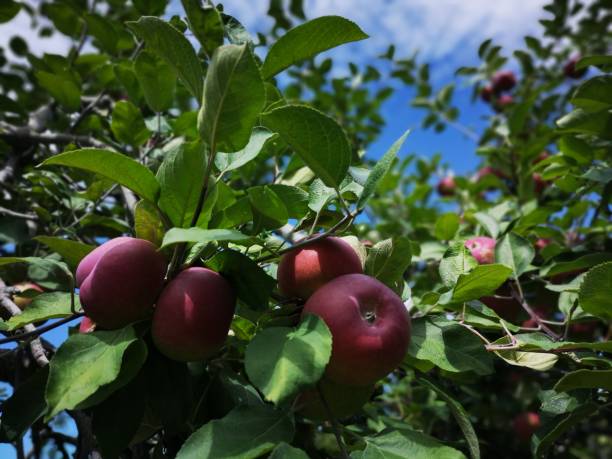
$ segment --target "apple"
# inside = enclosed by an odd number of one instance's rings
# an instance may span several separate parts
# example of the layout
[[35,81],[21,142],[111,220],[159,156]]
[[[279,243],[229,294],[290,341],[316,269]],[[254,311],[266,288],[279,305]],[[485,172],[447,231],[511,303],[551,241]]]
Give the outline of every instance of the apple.
[[357,253],[348,243],[337,237],[326,237],[290,251],[282,256],[278,268],[277,275],[280,292],[286,297],[307,299],[319,288],[333,279],[346,274],[363,273],[362,263]]
[[505,110],[506,108],[514,103],[513,97],[511,95],[503,94],[505,95],[501,95],[495,102],[494,105],[495,109],[497,112],[501,112]]
[[209,269],[198,267],[192,267],[182,271],[165,286],[157,302],[152,323],[152,339],[161,353],[172,359],[185,362],[203,360],[211,356],[221,348],[226,340],[236,305],[236,296],[229,282],[219,274]]
[[163,285],[167,265],[164,257],[151,242],[141,239],[120,236],[105,243],[95,249],[82,259],[76,270],[76,281],[79,288],[80,301],[87,316],[104,329],[115,329],[123,327],[131,323],[148,317]]
[[79,325],[79,333],[88,333],[92,332],[96,330],[96,323],[90,318],[86,316],[85,315]]
[[503,180],[509,177],[502,171],[493,167],[489,166],[484,166],[476,172],[475,177],[474,177],[477,182],[485,177],[489,175],[494,175]]
[[[373,386],[352,386],[340,384],[325,378],[323,378],[318,385],[322,393],[328,408],[335,419],[342,419],[350,416],[356,413],[371,397],[373,390]],[[296,401],[295,405],[301,415],[312,420],[319,421],[324,421],[329,419],[329,414],[322,400],[318,389],[314,387],[301,392]]]
[[543,179],[540,173],[533,173],[532,176],[532,180],[534,184],[534,190],[537,195],[540,195],[550,184],[550,182]]
[[548,238],[538,238],[534,244],[535,248],[541,251],[542,250],[552,243],[552,240]]
[[543,161],[551,156],[553,156],[547,151],[542,151],[532,162],[533,165],[535,165]]
[[465,247],[469,250],[473,257],[477,260],[479,264],[490,264],[495,262],[495,247],[496,243],[495,239],[488,237],[481,236],[468,239],[465,243]]
[[579,55],[575,55],[566,62],[563,68],[563,72],[566,77],[574,79],[579,79],[583,77],[587,72],[587,67],[581,68],[580,70],[576,70],[576,63],[580,60],[581,56]]
[[348,274],[332,280],[316,291],[307,301],[302,312],[302,317],[311,314],[319,316],[327,325],[332,335],[333,340],[331,357],[326,369],[326,377],[337,383],[358,386],[369,386],[395,369],[402,361],[406,353],[410,339],[410,318],[401,298],[383,283],[372,277],[362,274]]
[[523,412],[516,416],[513,421],[513,427],[514,431],[517,436],[521,441],[526,442],[530,439],[534,432],[537,431],[541,424],[540,417],[538,413],[532,412]]
[[593,341],[595,338],[595,334],[598,328],[599,322],[590,320],[592,321],[584,321],[572,323],[569,328],[569,335],[571,340],[580,341]]
[[[44,291],[40,286],[32,282],[23,281],[12,286],[21,293],[23,293],[29,290],[33,290],[38,292],[43,293]],[[33,298],[28,296],[21,296],[18,292],[13,295],[13,301],[22,311],[32,302]]]
[[442,178],[437,186],[437,190],[440,195],[448,197],[448,196],[452,196],[455,194],[456,184],[454,178],[451,176],[447,176]]
[[502,92],[511,90],[516,84],[517,80],[513,72],[508,70],[497,72],[492,78],[492,88],[494,92],[498,94]]
[[482,88],[480,95],[481,95],[482,100],[486,102],[490,102],[493,97],[493,87],[489,84]]

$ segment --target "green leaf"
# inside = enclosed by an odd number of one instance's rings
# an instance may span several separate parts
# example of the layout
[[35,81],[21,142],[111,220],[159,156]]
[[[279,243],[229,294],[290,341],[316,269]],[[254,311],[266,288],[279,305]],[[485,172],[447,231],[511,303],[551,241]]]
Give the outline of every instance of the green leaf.
[[439,266],[439,273],[444,285],[450,287],[455,285],[458,280],[460,275],[466,274],[478,265],[478,263],[465,246],[465,241],[456,241],[445,252]]
[[64,409],[72,409],[102,386],[113,381],[120,372],[123,355],[130,344],[138,340],[135,330],[131,326],[122,329],[111,331],[101,331],[85,334],[74,334],[65,341],[57,351],[50,363],[50,369],[46,392],[46,399],[48,407],[46,417],[47,421]]
[[612,65],[612,56],[608,55],[592,55],[583,57],[576,63],[575,67],[576,71],[589,66],[595,66],[603,70],[609,69]]
[[578,298],[581,307],[586,312],[605,319],[612,319],[612,307],[609,290],[612,283],[612,262],[608,262],[597,266],[588,271],[580,287]]
[[247,190],[249,200],[252,208],[255,227],[269,229],[279,228],[287,223],[289,216],[285,204],[275,192],[268,186],[258,186],[252,187]]
[[94,36],[101,48],[110,53],[114,53],[116,50],[116,46],[119,39],[119,36],[114,27],[112,22],[105,18],[97,14],[92,14],[88,13],[84,15],[87,27],[88,34]]
[[441,388],[428,379],[419,376],[418,382],[437,393],[446,403],[448,407],[460,428],[466,440],[472,459],[480,459],[480,451],[478,438],[470,420],[469,415],[461,404],[448,394]]
[[565,374],[562,378],[558,380],[553,389],[558,392],[567,392],[576,389],[591,389],[602,388],[609,391],[612,391],[612,370],[595,370],[582,369]]
[[166,213],[173,225],[177,227],[187,227],[191,226],[202,188],[203,177],[205,173],[206,153],[204,144],[199,141],[187,143],[178,138],[164,148],[166,155],[157,173],[157,179],[160,185],[160,195],[158,203],[161,210]]
[[329,187],[338,188],[346,175],[351,161],[351,151],[346,135],[340,126],[335,120],[312,108],[306,106],[288,105],[273,110],[262,115],[263,124],[274,132],[278,132],[283,140],[291,146],[309,168]]
[[227,152],[235,152],[244,148],[248,143],[254,126],[265,103],[265,90],[261,75],[250,47],[246,45],[227,45],[217,48],[214,53],[207,73],[204,85],[204,96],[198,118],[198,127],[201,137],[218,151]]
[[608,109],[612,104],[612,76],[608,75],[600,75],[586,81],[577,88],[572,97],[571,102],[574,106],[582,108],[589,111],[595,111]]
[[285,205],[289,218],[300,219],[308,212],[308,207],[309,197],[308,193],[300,188],[294,186],[279,184],[272,184],[267,187],[276,194]]
[[[508,350],[499,350],[494,353],[511,365],[525,367],[540,371],[548,371],[555,365],[558,360],[558,355],[551,353],[542,353],[526,352],[516,349],[512,349]],[[494,342],[492,344],[509,345],[509,338],[505,337]]]
[[87,148],[62,153],[51,157],[44,161],[41,165],[59,165],[81,169],[98,174],[130,189],[143,198],[155,203],[159,192],[159,185],[152,172],[146,167],[128,156],[108,150]]
[[292,29],[274,43],[267,55],[262,68],[262,73],[265,79],[272,77],[283,70],[296,63],[314,56],[319,53],[345,43],[362,40],[368,37],[355,23],[339,16],[323,16],[307,22]]
[[456,303],[461,303],[479,298],[493,292],[506,281],[512,272],[512,269],[504,265],[499,264],[477,265],[473,270],[466,274],[460,274],[452,294],[451,302]]
[[47,246],[52,250],[60,255],[73,270],[77,267],[79,262],[96,247],[91,245],[58,237],[46,236],[35,236],[33,239]]
[[282,442],[274,449],[268,459],[309,459],[309,456],[303,450],[293,447],[286,443]]
[[80,108],[81,100],[81,92],[80,88],[72,79],[68,78],[64,75],[56,74],[44,71],[36,71],[36,77],[41,86],[47,90],[51,96],[67,109],[70,111],[76,111]]
[[418,360],[428,361],[442,369],[454,373],[472,371],[482,376],[493,373],[493,360],[490,353],[486,351],[484,345],[479,338],[457,323],[438,317],[433,319],[417,319],[412,322],[412,338],[408,349],[409,356]]
[[179,78],[191,93],[199,102],[202,98],[203,73],[201,64],[191,44],[184,35],[166,22],[156,17],[146,16],[141,18],[136,22],[126,22],[127,26],[147,44],[147,49],[152,50],[174,68]]
[[145,143],[150,136],[150,132],[146,126],[140,110],[130,102],[126,100],[120,100],[115,105],[112,114],[111,129],[115,138],[119,141],[136,147]]
[[267,309],[270,295],[277,282],[270,276],[253,260],[239,252],[231,250],[225,250],[206,261],[206,266],[223,275],[232,285],[241,301],[248,305],[255,310],[262,310]]
[[159,213],[155,206],[149,201],[142,200],[137,202],[134,211],[134,230],[137,238],[148,240],[156,246],[160,246],[162,242],[164,234],[164,226]]
[[612,113],[607,109],[593,112],[578,108],[559,119],[556,123],[559,128],[561,133],[571,133],[593,135],[598,136],[604,139],[608,140],[612,139]]
[[[50,292],[48,293],[42,293],[33,298],[32,301],[21,314],[13,316],[6,322],[8,327],[7,330],[14,330],[22,327],[27,324],[54,318],[62,318],[72,315],[70,293],[60,292]],[[79,298],[75,294],[75,309],[79,311],[80,307]]]
[[436,221],[434,230],[434,234],[437,239],[444,241],[453,239],[456,233],[459,228],[460,222],[459,216],[455,213],[447,213],[440,216]]
[[308,315],[297,329],[282,327],[273,327],[261,330],[248,345],[245,355],[245,367],[250,380],[254,383],[269,401],[280,404],[298,393],[301,389],[314,385],[322,376],[331,355],[332,337],[330,332],[325,323],[319,318],[313,315]]
[[369,251],[365,266],[365,272],[369,275],[376,278],[392,288],[397,281],[402,279],[403,274],[410,265],[412,256],[411,241],[406,237],[400,236],[390,239],[384,240],[374,245]]
[[495,255],[496,261],[511,268],[513,278],[517,278],[526,271],[535,256],[535,251],[533,245],[526,239],[514,233],[507,233],[501,240],[497,242],[495,249]]
[[248,144],[241,150],[234,153],[217,153],[215,157],[215,165],[221,172],[225,172],[237,169],[254,159],[262,152],[267,142],[276,139],[277,135],[270,132],[264,128],[256,127],[251,134]]
[[499,225],[496,219],[487,213],[483,212],[475,212],[474,217],[478,222],[487,232],[492,238],[497,239],[500,231]]
[[375,192],[378,186],[390,169],[398,153],[410,131],[408,130],[401,136],[377,162],[368,177],[364,185],[363,191],[360,196],[357,203],[357,208],[360,209],[364,208],[368,200]]
[[250,240],[252,238],[236,230],[226,229],[203,229],[195,227],[190,228],[172,228],[165,234],[162,245],[162,249],[174,244],[187,242],[198,243],[205,243],[217,241],[233,241],[233,242]]
[[155,112],[161,112],[167,110],[171,107],[173,101],[177,75],[175,68],[155,54],[143,50],[139,54],[134,64],[135,73],[143,91],[145,99],[150,108]]
[[365,437],[366,447],[364,451],[360,453],[351,455],[356,459],[434,459],[465,459],[465,456],[459,451],[441,443],[432,437],[416,431],[407,429],[398,430],[391,431],[384,431],[379,435],[375,437]]
[[21,4],[13,0],[4,0],[0,6],[0,24],[8,22],[14,18],[19,12],[21,8]]
[[557,274],[566,273],[592,267],[612,260],[612,253],[608,252],[601,252],[599,253],[591,253],[580,257],[574,260],[565,262],[557,262],[549,266],[543,267],[540,272],[540,276],[553,276]]
[[183,445],[175,459],[255,459],[270,451],[280,442],[290,442],[294,434],[294,422],[288,413],[273,410],[265,406],[241,406],[236,408],[223,418],[209,422],[192,434]]
[[207,55],[211,56],[215,49],[223,44],[224,32],[224,27],[220,12],[213,6],[207,5],[201,6],[200,0],[180,0],[185,10],[189,24],[191,30],[198,40]]

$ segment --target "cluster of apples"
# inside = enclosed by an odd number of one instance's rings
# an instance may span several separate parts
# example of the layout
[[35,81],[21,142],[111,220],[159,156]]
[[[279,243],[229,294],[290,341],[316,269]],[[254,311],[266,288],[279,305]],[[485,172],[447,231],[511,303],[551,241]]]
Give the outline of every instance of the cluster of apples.
[[485,101],[492,104],[496,111],[502,111],[514,102],[513,97],[509,94],[506,93],[513,89],[517,82],[516,76],[512,71],[504,70],[496,73],[492,78],[489,84],[484,87],[481,92],[481,98]]
[[82,305],[87,317],[81,324],[80,330],[86,332],[98,327],[105,329],[117,329],[134,322],[152,317],[151,334],[156,347],[167,357],[181,361],[193,361],[206,359],[219,350],[225,341],[235,309],[236,297],[228,281],[214,271],[200,267],[191,267],[184,270],[164,285],[167,263],[163,254],[149,241],[127,237],[119,237],[106,242],[88,254],[80,263],[76,272],[76,280]]
[[[284,255],[279,264],[277,276],[280,292],[287,297],[305,300],[302,318],[310,314],[317,315],[325,322],[332,335],[332,353],[323,379],[318,386],[335,417],[345,417],[357,410],[370,398],[375,383],[399,366],[405,356],[410,338],[410,319],[407,309],[399,296],[383,283],[374,278],[364,274],[361,260],[351,245],[338,237],[327,237],[295,249]],[[309,389],[302,393],[298,401],[302,414],[313,419],[326,418],[326,410],[317,389]]]

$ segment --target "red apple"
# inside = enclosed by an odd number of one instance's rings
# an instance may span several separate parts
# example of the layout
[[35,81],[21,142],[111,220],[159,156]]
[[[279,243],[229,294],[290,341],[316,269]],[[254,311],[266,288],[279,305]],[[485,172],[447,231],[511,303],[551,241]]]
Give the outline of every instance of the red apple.
[[474,177],[477,182],[485,177],[489,175],[494,175],[503,180],[509,177],[502,171],[493,167],[489,166],[484,166],[476,172]]
[[307,299],[319,288],[333,279],[346,274],[359,273],[363,272],[362,264],[356,252],[348,243],[337,237],[327,237],[288,252],[281,258],[278,268],[277,275],[280,292],[285,296]]
[[507,70],[497,72],[492,78],[492,87],[494,92],[499,94],[499,93],[510,90],[516,85],[517,81],[515,76],[513,72]]
[[442,178],[437,186],[437,190],[440,195],[448,197],[448,196],[452,196],[455,194],[456,184],[454,178],[451,176],[447,176]]
[[580,322],[576,322],[571,324],[569,330],[569,335],[571,340],[580,341],[590,341],[594,340],[594,336],[600,322],[594,321],[582,321]]
[[[45,291],[38,285],[32,282],[25,281],[13,285],[14,288],[18,289],[20,293],[26,292],[28,290],[33,290],[41,293]],[[13,295],[13,301],[22,311],[32,302],[33,298],[28,296],[22,296],[17,293]]]
[[79,290],[80,300],[86,315],[103,328],[108,329],[120,328],[148,316],[163,285],[167,265],[163,255],[157,251],[155,246],[147,240],[127,237],[119,237],[102,244],[83,258],[76,271],[76,279]]
[[495,102],[494,105],[495,109],[497,112],[501,112],[505,110],[506,108],[514,103],[513,97],[511,95],[503,94],[505,95],[501,95]]
[[476,237],[469,239],[465,242],[465,246],[471,253],[473,257],[477,260],[479,264],[490,264],[495,262],[495,248],[496,240],[489,237],[480,236],[482,237]]
[[581,70],[576,70],[576,63],[580,60],[581,56],[579,55],[575,55],[567,61],[563,68],[564,75],[569,78],[575,79],[579,79],[583,77],[587,72],[588,68],[586,67],[579,69]]
[[536,249],[541,250],[542,250],[552,243],[552,240],[548,238],[538,238],[535,243],[534,245]]
[[337,278],[329,282],[315,292],[305,304],[302,315],[313,314],[323,319],[329,328],[333,339],[332,354],[326,369],[327,377],[337,383],[358,386],[369,386],[396,368],[403,361],[410,339],[410,318],[402,300],[388,287],[374,278],[361,274],[349,274]]
[[152,338],[159,351],[171,359],[185,362],[203,360],[211,356],[221,348],[226,340],[236,305],[236,296],[229,282],[219,274],[209,269],[198,267],[191,267],[181,272],[165,286],[157,302],[152,323]]
[[[324,378],[318,385],[325,399],[328,408],[335,419],[342,419],[350,416],[356,413],[371,397],[373,390],[373,386],[352,386],[339,384]],[[329,419],[329,414],[322,400],[318,389],[315,387],[306,390],[299,395],[295,405],[302,416],[317,421],[324,421]]]
[[516,416],[513,421],[513,428],[515,433],[519,439],[524,442],[528,441],[536,430],[537,431],[541,424],[540,417],[538,413],[532,412],[525,412]]
[[79,333],[88,333],[92,332],[96,330],[96,323],[90,318],[86,316],[84,316],[79,326]]
[[543,179],[541,175],[538,173],[533,173],[532,176],[532,180],[534,184],[534,190],[537,195],[540,195],[550,184],[550,182]]
[[532,162],[533,165],[535,165],[543,161],[551,156],[551,154],[547,151],[542,151]]
[[480,94],[483,101],[488,102],[492,101],[493,95],[493,87],[489,84],[485,86],[482,89]]

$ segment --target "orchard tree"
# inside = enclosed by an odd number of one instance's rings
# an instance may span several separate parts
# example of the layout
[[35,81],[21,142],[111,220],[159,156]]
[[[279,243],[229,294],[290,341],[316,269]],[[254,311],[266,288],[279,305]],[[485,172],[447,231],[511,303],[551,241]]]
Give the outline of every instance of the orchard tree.
[[[488,104],[492,113],[481,132],[464,126],[453,98],[454,82],[434,91],[427,64],[399,55],[391,45],[377,65],[349,64],[345,72],[333,72],[333,58],[316,58],[320,52],[368,37],[358,25],[336,15],[307,20],[301,1],[270,1],[271,31],[252,35],[222,5],[184,0],[181,16],[166,17],[167,0],[60,0],[32,5],[8,0],[0,4],[0,21],[7,23],[24,10],[41,37],[59,33],[74,40],[68,54],[32,55],[23,36],[9,39],[14,60],[0,53],[0,242],[1,381],[8,385],[2,395],[0,441],[13,445],[17,457],[189,458],[359,458],[606,457],[612,453],[612,244],[611,240],[612,148],[611,8],[608,1],[553,0],[540,39],[528,37],[512,64],[490,39],[477,49],[482,65],[457,69],[457,77],[473,87],[474,103]],[[430,159],[401,154],[408,132],[382,153],[369,148],[384,126],[380,105],[403,84],[414,88],[413,107],[425,110],[423,128],[457,129],[473,140],[483,163],[471,178],[456,175],[436,156]],[[64,325],[70,332],[64,343],[50,342],[45,333]]]

